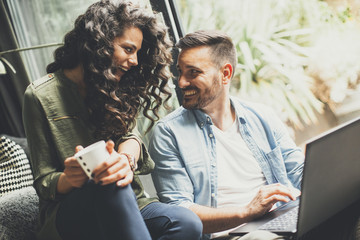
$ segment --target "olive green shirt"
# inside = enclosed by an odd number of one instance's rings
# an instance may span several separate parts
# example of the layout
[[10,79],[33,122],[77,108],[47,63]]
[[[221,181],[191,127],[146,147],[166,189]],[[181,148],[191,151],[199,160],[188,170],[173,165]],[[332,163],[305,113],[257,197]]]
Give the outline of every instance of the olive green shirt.
[[[24,96],[23,115],[24,125],[30,151],[30,159],[34,176],[34,186],[40,199],[40,207],[39,228],[37,232],[38,239],[45,239],[50,240],[61,239],[58,234],[55,223],[56,213],[60,203],[64,196],[56,192],[58,179],[64,168],[64,160],[69,157],[74,155],[76,145],[86,146],[101,139],[95,139],[93,135],[95,128],[89,120],[89,113],[83,99],[80,95],[76,84],[64,76],[63,71],[58,71],[53,74],[49,74],[42,78],[30,84],[27,89]],[[113,139],[117,146],[123,141],[130,138],[134,138],[140,143],[142,147],[137,169],[132,183],[132,187],[137,198],[139,209],[158,199],[152,198],[146,198],[143,187],[137,174],[148,174],[154,167],[154,163],[151,159],[143,143],[134,134],[130,133],[119,139]]]

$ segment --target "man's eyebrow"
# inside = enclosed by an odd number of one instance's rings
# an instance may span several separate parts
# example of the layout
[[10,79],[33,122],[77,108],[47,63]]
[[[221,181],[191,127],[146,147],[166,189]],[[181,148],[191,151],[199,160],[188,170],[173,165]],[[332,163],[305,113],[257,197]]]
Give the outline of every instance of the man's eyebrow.
[[[193,68],[200,69],[200,68],[194,65],[185,65],[185,68],[188,69]],[[176,66],[179,70],[180,68],[180,67],[178,63]]]

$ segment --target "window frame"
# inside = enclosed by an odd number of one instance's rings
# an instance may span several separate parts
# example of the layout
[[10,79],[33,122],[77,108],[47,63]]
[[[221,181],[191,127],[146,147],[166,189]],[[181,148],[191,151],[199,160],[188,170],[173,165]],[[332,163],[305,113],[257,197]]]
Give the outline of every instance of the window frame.
[[[182,23],[177,6],[176,0],[149,0],[154,10],[163,14],[164,20],[169,29],[169,34],[171,39],[175,44],[179,39],[185,35],[184,29]],[[175,90],[179,104],[181,105],[183,97],[181,90],[178,85],[178,78],[179,74],[176,65],[177,59],[179,54],[178,50],[174,48],[172,53],[173,57],[173,63],[170,68],[171,71],[174,77],[173,82],[175,86]]]

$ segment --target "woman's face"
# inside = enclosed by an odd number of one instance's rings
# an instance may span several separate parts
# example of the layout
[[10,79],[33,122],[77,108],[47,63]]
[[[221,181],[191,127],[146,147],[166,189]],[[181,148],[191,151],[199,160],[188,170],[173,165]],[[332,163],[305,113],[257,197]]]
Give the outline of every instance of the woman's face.
[[114,73],[118,82],[121,78],[127,71],[129,71],[131,67],[138,65],[137,53],[141,48],[142,43],[143,39],[143,35],[142,31],[138,28],[134,27],[130,27],[124,30],[124,34],[120,36],[115,38],[113,42],[114,45],[113,64],[115,68],[115,72]]

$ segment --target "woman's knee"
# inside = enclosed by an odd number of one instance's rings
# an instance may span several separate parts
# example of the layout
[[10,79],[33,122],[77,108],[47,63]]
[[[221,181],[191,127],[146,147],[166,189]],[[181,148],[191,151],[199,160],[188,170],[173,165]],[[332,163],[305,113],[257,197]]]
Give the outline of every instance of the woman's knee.
[[114,184],[110,184],[103,186],[98,186],[95,196],[95,201],[97,205],[96,207],[106,210],[106,209],[111,212],[123,212],[121,213],[132,211],[138,211],[138,207],[135,195],[130,185],[123,187],[119,187]]
[[136,198],[134,193],[130,185],[128,185],[124,187],[119,187],[114,183],[111,184],[102,186],[96,186],[96,190],[95,194],[96,198],[100,201],[105,201],[103,202],[112,201],[119,202],[126,201],[124,202],[131,201],[135,201],[136,203]]

